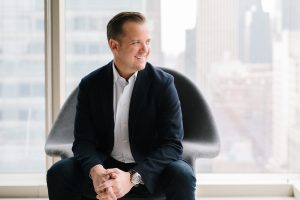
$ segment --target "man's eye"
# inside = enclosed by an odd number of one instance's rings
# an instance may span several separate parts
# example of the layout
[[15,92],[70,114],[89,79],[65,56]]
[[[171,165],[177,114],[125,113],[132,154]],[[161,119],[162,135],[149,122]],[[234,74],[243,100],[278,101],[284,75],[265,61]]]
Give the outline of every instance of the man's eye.
[[133,42],[131,44],[133,45],[141,43],[138,41]]

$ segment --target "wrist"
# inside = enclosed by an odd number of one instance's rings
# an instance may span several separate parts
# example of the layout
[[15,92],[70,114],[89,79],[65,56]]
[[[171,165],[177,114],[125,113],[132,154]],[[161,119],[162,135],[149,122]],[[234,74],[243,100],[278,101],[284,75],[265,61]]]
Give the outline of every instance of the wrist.
[[139,184],[143,184],[142,178],[140,174],[137,172],[131,169],[132,170],[129,170],[130,177],[130,181],[133,185],[134,186],[138,186]]
[[130,172],[125,172],[127,173],[128,181],[131,187],[134,187],[135,185],[131,180],[131,176]]
[[90,173],[89,174],[90,178],[92,178],[97,174],[101,174],[105,172],[105,168],[100,164],[98,164],[96,165],[90,169]]

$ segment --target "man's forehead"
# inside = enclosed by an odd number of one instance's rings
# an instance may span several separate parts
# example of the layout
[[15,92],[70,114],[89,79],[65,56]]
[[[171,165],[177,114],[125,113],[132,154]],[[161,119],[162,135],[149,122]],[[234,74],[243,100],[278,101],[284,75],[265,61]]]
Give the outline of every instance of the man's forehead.
[[141,23],[143,22],[128,21],[124,23],[122,27],[123,31],[127,29],[148,29],[147,26],[147,25],[145,22]]
[[148,29],[146,25],[144,24],[134,23],[136,24],[129,24],[123,27],[123,37],[129,36],[130,37],[141,36],[150,38],[150,34]]

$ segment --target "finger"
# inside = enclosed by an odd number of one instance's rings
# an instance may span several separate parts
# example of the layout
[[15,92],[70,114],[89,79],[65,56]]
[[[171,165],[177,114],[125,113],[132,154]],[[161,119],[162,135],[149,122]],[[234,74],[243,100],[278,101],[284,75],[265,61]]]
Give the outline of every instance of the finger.
[[110,176],[111,179],[116,179],[117,178],[117,174],[115,173],[111,173]]
[[109,180],[105,182],[104,183],[99,185],[99,187],[98,185],[96,190],[100,192],[108,188],[108,187],[112,187],[113,185],[113,184],[112,180]]
[[96,197],[97,199],[106,200],[111,199],[109,195],[110,194],[104,193],[100,193],[102,194],[98,194]]
[[112,199],[116,199],[117,198],[114,192],[113,191],[112,187],[111,187],[107,189],[107,191]]
[[105,192],[99,194],[96,196],[100,196],[101,198],[101,200],[116,200],[117,198],[115,194],[113,193],[112,188],[107,188],[109,189],[105,190]]
[[107,196],[105,196],[107,197],[97,195],[96,198],[99,200],[117,200],[112,198],[111,197]]
[[102,189],[101,191],[98,185],[95,189],[95,191],[97,194],[101,194],[106,192],[106,189]]
[[106,177],[108,178],[104,178],[107,180],[101,179],[101,181],[97,184],[98,185],[94,184],[94,189],[96,193],[104,192],[101,190],[105,190],[105,188],[113,186],[111,185],[115,183],[110,182],[113,180],[116,180],[109,177],[111,176]]
[[110,168],[112,169],[108,169],[106,170],[106,174],[109,174],[114,173],[119,174],[120,172],[121,171],[117,168]]
[[101,181],[103,183],[110,179],[110,175],[109,174],[107,175],[102,176]]

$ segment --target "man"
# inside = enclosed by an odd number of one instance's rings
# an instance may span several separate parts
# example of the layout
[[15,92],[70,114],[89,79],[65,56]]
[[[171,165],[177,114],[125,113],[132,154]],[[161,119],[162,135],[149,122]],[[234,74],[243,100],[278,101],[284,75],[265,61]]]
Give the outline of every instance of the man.
[[164,193],[168,200],[194,200],[195,178],[191,167],[182,160],[182,145],[183,131],[182,116],[179,99],[174,84],[173,77],[148,63],[147,59],[150,53],[150,36],[147,29],[144,16],[137,12],[122,12],[113,17],[107,25],[107,39],[114,58],[113,61],[84,77],[79,85],[79,89],[74,131],[75,140],[73,146],[74,157],[62,160],[51,167],[47,174],[48,191],[50,200],[80,199],[85,196],[95,199],[108,200],[113,200],[125,197]]

